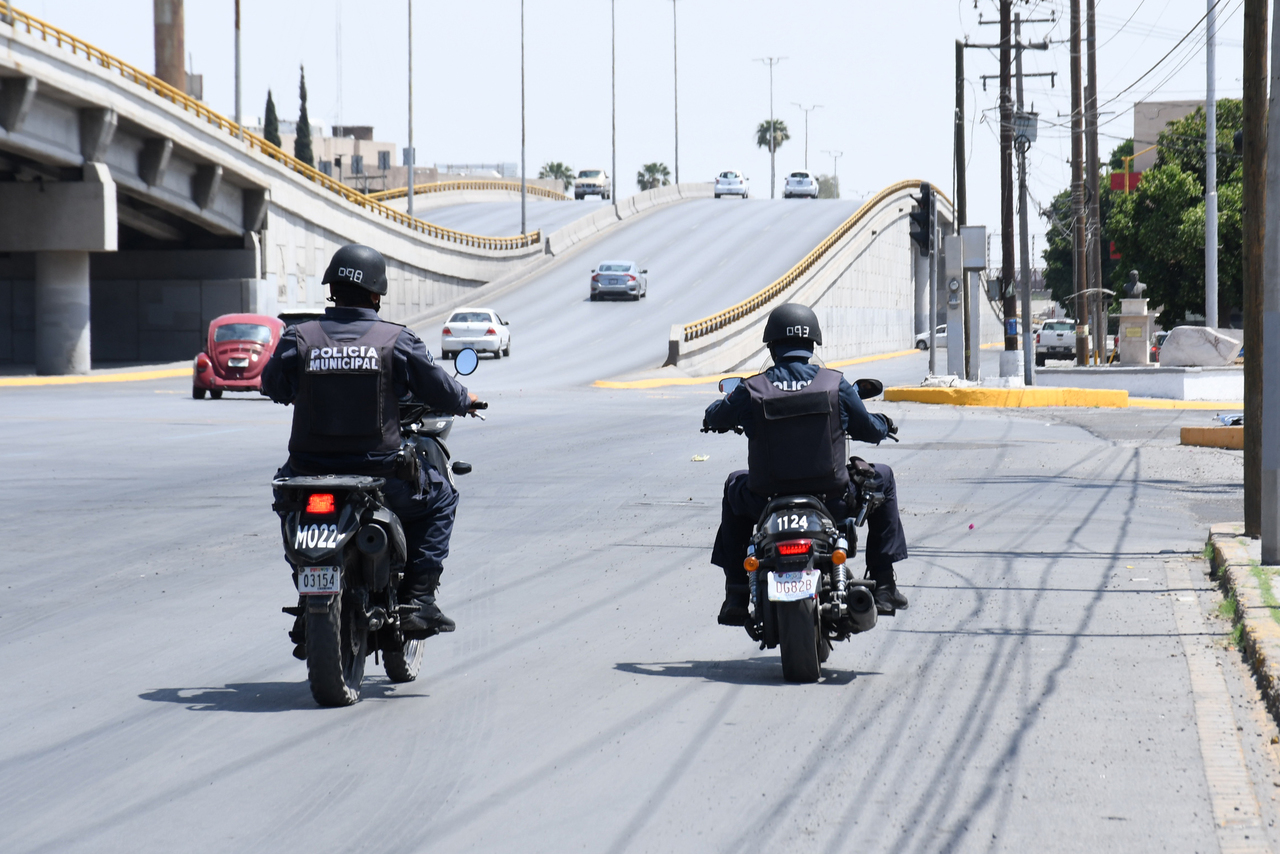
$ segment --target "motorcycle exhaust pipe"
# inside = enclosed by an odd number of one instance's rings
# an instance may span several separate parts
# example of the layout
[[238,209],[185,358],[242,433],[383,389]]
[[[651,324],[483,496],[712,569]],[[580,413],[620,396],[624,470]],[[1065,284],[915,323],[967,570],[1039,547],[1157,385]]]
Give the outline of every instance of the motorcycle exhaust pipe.
[[376,557],[384,553],[388,546],[388,538],[384,529],[378,525],[369,524],[362,527],[357,534],[356,542],[359,550],[363,553],[372,557]]
[[848,608],[850,620],[857,632],[868,631],[876,625],[877,619],[877,612],[873,595],[865,586],[851,586],[847,592],[846,604]]

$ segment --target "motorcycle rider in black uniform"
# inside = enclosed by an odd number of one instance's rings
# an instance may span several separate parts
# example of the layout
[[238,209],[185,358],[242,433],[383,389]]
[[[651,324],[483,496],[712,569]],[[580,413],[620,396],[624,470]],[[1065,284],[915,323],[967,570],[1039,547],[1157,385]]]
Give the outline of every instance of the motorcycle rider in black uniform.
[[[299,475],[354,474],[385,477],[385,503],[399,517],[404,530],[408,554],[398,601],[419,606],[416,612],[402,617],[401,628],[409,639],[455,631],[455,623],[440,611],[435,597],[449,543],[459,496],[447,477],[420,457],[418,466],[395,463],[401,450],[399,401],[409,393],[433,409],[459,416],[474,412],[479,400],[435,363],[422,342],[410,329],[378,318],[381,297],[387,293],[386,262],[378,251],[353,243],[337,250],[321,282],[329,285],[333,307],[327,308],[324,317],[286,328],[262,375],[263,391],[276,402],[294,406],[288,461],[277,471],[277,478]],[[306,658],[301,617],[290,633],[297,657]]]
[[[806,306],[788,303],[771,311],[762,337],[775,363],[759,375],[750,378],[707,408],[703,428],[722,431],[740,427],[749,439],[749,469],[732,472],[725,481],[721,521],[710,560],[725,572],[726,594],[717,622],[724,625],[743,626],[748,618],[749,589],[744,563],[753,529],[769,499],[778,494],[802,492],[820,497],[837,520],[850,516],[846,500],[849,484],[843,438],[846,433],[855,440],[877,444],[897,429],[888,415],[869,413],[857,393],[841,373],[810,364],[815,344],[823,343],[816,314]],[[878,613],[889,615],[908,607],[908,599],[897,589],[893,563],[907,559],[907,547],[898,512],[895,477],[889,465],[873,464],[887,500],[868,515],[865,548],[867,576],[876,582],[875,597]],[[788,408],[803,416],[826,412],[830,421],[822,441],[795,442],[784,425]]]

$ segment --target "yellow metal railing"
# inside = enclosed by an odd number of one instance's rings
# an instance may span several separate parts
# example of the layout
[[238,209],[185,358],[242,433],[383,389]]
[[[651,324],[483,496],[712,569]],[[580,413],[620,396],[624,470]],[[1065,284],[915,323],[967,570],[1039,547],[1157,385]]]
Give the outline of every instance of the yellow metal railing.
[[349,202],[424,235],[469,247],[496,250],[519,249],[538,244],[541,238],[540,231],[509,237],[488,237],[459,232],[413,218],[353,189],[290,155],[261,137],[246,131],[235,123],[167,83],[46,22],[14,8],[7,2],[0,0],[0,19],[12,25],[16,33],[20,28],[76,55],[81,55],[98,66],[117,72],[126,79],[171,102],[233,137],[242,137],[248,146]]
[[[414,188],[415,196],[446,192],[469,190],[519,192],[521,188],[520,182],[511,180],[461,180],[416,184]],[[530,184],[526,184],[527,195],[556,200],[566,200],[570,197],[561,192]],[[368,194],[369,198],[379,201],[403,198],[407,196],[407,187],[400,187]]]
[[[743,318],[767,304],[797,282],[816,265],[818,261],[852,230],[871,214],[875,208],[888,198],[905,190],[919,188],[921,181],[902,181],[882,190],[865,203],[816,247],[779,279],[747,299],[727,309],[684,326],[683,339],[687,342],[709,334]],[[934,186],[933,190],[950,206],[951,201]]]

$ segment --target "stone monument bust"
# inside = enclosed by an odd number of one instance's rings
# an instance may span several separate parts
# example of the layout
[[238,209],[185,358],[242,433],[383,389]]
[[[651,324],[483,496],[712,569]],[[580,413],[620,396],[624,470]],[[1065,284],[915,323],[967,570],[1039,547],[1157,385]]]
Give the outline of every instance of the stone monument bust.
[[1139,281],[1139,274],[1137,270],[1131,270],[1129,276],[1129,280],[1124,289],[1124,296],[1131,298],[1142,298],[1147,286]]

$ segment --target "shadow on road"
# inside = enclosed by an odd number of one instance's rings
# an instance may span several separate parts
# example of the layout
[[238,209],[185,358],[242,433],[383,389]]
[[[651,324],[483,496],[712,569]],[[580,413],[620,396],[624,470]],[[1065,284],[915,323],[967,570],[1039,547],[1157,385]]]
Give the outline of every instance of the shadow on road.
[[[639,675],[690,678],[700,678],[708,681],[736,685],[781,686],[788,685],[783,681],[780,659],[777,655],[741,660],[709,661],[645,662],[624,662],[615,664],[615,669]],[[877,672],[841,671],[824,665],[822,669],[823,678],[819,684],[840,685],[851,684],[857,677],[881,675]]]
[[[157,689],[140,694],[138,698],[150,701],[180,704],[192,711],[214,711],[252,713],[264,713],[319,709],[311,695],[308,683],[293,682],[229,683],[222,687],[202,687]],[[413,694],[397,693],[397,686],[388,680],[365,680],[361,692],[361,700],[415,697],[425,697],[425,694]]]

